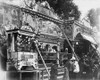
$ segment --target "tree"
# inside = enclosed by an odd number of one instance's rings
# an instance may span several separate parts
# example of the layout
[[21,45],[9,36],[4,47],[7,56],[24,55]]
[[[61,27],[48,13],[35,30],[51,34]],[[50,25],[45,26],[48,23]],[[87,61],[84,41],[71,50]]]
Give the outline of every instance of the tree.
[[73,4],[73,0],[36,0],[36,2],[41,1],[39,2],[43,1],[47,1],[49,3],[50,7],[51,7],[55,10],[53,11],[58,14],[61,18],[62,19],[68,20],[69,18],[73,18],[74,20],[78,20],[80,16],[80,11],[79,11],[77,6],[76,6],[74,2]]
[[89,10],[88,15],[87,15],[89,19],[90,23],[90,24],[93,28],[94,26],[99,27],[99,18],[100,12],[100,8],[96,9],[93,9]]

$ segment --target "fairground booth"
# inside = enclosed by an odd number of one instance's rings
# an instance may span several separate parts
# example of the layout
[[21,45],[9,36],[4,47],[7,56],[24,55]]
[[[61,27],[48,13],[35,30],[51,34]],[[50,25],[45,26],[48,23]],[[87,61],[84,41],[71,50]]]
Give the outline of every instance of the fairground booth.
[[74,49],[75,53],[79,56],[80,60],[79,62],[80,66],[80,74],[83,74],[81,75],[86,77],[84,78],[90,78],[88,77],[93,78],[90,76],[94,75],[94,72],[96,68],[97,67],[94,67],[99,65],[99,57],[100,59],[99,52],[97,50],[97,45],[98,45],[96,41],[94,35],[93,37],[93,33],[92,29],[89,28],[81,24],[75,24],[74,27],[74,32],[73,36],[74,40]]

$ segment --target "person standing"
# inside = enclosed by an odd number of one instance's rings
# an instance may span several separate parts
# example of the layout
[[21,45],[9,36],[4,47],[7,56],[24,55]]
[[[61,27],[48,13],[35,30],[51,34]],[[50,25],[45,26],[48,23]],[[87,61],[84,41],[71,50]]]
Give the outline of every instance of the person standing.
[[71,72],[72,76],[72,79],[77,80],[78,78],[78,73],[80,72],[80,68],[78,62],[74,56],[71,56],[73,57],[69,60],[72,62],[70,62],[72,66],[72,74]]
[[63,80],[69,80],[69,72],[68,68],[66,64],[66,61],[64,64],[64,71]]
[[57,70],[58,67],[56,62],[55,60],[52,64],[50,74],[50,80],[57,80],[58,71]]

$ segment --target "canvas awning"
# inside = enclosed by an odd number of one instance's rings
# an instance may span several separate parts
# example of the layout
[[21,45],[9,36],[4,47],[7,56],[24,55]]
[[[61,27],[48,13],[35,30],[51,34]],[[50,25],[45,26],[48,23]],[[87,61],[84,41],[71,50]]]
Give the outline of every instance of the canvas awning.
[[81,34],[83,38],[89,41],[94,44],[98,44],[97,43],[93,37],[89,35],[85,34]]

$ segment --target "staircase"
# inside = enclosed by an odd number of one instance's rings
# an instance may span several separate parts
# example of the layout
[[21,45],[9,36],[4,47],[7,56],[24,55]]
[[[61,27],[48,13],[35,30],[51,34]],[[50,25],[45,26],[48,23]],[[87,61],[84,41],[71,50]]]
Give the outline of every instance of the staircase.
[[[45,70],[45,68],[40,68],[40,70],[41,72],[40,72],[40,80],[50,80],[48,79],[48,74],[47,74],[47,71]],[[58,67],[58,76],[57,77],[58,80],[62,80],[63,77],[63,74],[64,74],[64,68],[63,67]],[[48,69],[50,73],[51,68],[48,66]],[[47,64],[48,65],[48,64]]]

